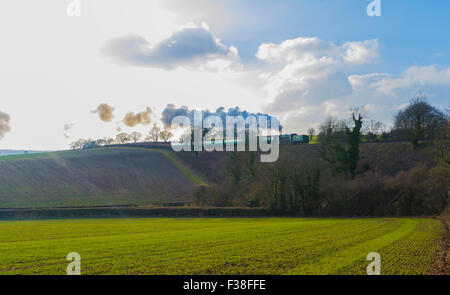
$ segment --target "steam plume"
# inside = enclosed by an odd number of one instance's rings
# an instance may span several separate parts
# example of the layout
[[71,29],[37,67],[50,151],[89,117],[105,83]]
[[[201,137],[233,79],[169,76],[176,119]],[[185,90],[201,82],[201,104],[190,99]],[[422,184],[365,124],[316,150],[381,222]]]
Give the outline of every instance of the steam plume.
[[105,122],[110,122],[113,118],[114,117],[113,114],[114,108],[107,104],[103,103],[96,108],[98,109],[93,110],[92,113],[98,113],[101,120]]
[[0,139],[2,139],[5,134],[11,130],[10,125],[10,116],[7,114],[0,111]]
[[[207,110],[202,111],[203,115],[203,119],[209,116],[217,116],[221,118],[224,123],[227,116],[241,116],[245,119],[249,116],[262,117],[266,117],[273,122],[278,119],[268,114],[260,113],[252,113],[245,110],[240,110],[240,107],[230,108],[226,111],[224,107],[219,107],[215,112],[211,112]],[[163,123],[165,128],[171,127],[172,119],[177,116],[185,116],[189,118],[193,123],[194,110],[189,110],[187,106],[183,106],[177,109],[174,104],[168,104],[166,108],[164,109],[161,120]]]
[[146,111],[142,112],[136,114],[132,112],[127,113],[124,118],[123,121],[124,124],[129,127],[133,127],[139,124],[147,125],[151,123],[151,120],[150,116],[152,112],[152,110],[148,107],[147,106]]
[[70,124],[65,124],[64,127],[64,137],[66,138],[70,138],[70,134],[69,136],[68,131],[75,125],[72,123]]

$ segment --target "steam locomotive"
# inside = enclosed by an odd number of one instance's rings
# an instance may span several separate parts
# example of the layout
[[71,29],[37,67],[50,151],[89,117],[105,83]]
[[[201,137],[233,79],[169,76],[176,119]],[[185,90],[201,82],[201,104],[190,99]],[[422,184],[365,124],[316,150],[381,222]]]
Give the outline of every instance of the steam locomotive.
[[308,135],[299,135],[295,133],[292,134],[288,134],[280,135],[280,141],[279,139],[280,144],[308,144],[310,140]]

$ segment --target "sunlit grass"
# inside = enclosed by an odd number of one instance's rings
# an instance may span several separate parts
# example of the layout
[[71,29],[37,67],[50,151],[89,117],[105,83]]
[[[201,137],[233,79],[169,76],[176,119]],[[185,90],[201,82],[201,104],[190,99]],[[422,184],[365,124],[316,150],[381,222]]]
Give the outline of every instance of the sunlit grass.
[[430,219],[317,219],[285,218],[251,218],[224,219],[218,218],[168,219],[155,218],[151,219],[99,219],[32,221],[0,221],[0,274],[64,274],[68,263],[65,258],[69,252],[79,252],[82,262],[82,274],[365,274],[368,263],[365,258],[369,252],[380,252],[382,261],[381,274],[424,274],[433,260],[443,228],[439,221]]

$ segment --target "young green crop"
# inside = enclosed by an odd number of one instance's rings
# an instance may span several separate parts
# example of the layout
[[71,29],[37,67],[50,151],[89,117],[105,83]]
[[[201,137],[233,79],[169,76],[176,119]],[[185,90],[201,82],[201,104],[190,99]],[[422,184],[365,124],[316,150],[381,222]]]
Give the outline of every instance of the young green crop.
[[369,252],[378,252],[381,256],[381,274],[424,274],[433,260],[443,228],[439,221],[430,219],[313,219],[291,218],[242,218],[238,219],[206,218],[144,218],[140,219],[101,219],[22,221],[0,221],[0,274],[65,274],[68,263],[65,259],[69,252],[78,252],[81,256],[81,274],[365,274],[368,263],[366,257]]

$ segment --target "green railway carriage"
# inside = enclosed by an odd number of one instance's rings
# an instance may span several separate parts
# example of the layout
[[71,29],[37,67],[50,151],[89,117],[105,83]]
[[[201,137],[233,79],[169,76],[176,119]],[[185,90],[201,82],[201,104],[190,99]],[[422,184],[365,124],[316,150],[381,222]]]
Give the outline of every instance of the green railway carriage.
[[279,139],[280,144],[292,143],[291,142],[291,136],[293,135],[289,134],[283,134],[285,135],[280,135],[280,141]]
[[295,134],[288,134],[280,135],[280,144],[308,144],[309,142],[309,136],[305,135],[298,135],[294,133]]
[[308,144],[309,142],[309,136],[305,135],[293,135],[292,138],[291,143],[294,144]]

